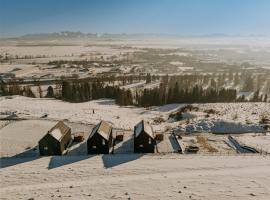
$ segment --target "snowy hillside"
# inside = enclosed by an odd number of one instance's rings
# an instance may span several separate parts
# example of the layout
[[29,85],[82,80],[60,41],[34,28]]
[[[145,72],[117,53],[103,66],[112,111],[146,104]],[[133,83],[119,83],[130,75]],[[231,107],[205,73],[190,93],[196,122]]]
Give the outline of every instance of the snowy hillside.
[[[21,118],[39,118],[45,115],[49,119],[56,119],[62,120],[66,119],[72,122],[77,122],[91,124],[96,124],[101,120],[105,120],[111,122],[115,128],[119,128],[123,129],[132,130],[135,124],[144,119],[149,120],[152,124],[155,131],[163,131],[167,129],[173,128],[180,132],[186,132],[190,133],[195,132],[222,132],[230,133],[253,132],[263,132],[263,127],[259,122],[262,115],[270,116],[270,103],[219,103],[197,104],[193,104],[194,107],[198,107],[199,111],[191,111],[185,114],[182,121],[177,121],[169,119],[169,115],[184,106],[183,104],[171,104],[159,107],[144,108],[132,107],[121,107],[115,104],[114,100],[104,99],[80,103],[71,103],[60,101],[62,100],[48,99],[30,98],[18,96],[11,97],[13,98],[0,97],[0,111],[2,114],[8,112],[15,112],[16,115]],[[208,113],[211,108],[214,113],[208,115]]]
[[257,156],[191,156],[171,155],[155,156],[134,154],[132,155],[106,155],[102,156],[62,157],[28,158],[4,159],[0,160],[3,165],[1,169],[0,195],[2,199],[16,200],[21,199],[93,199],[138,199],[145,200],[168,199],[214,199],[225,200],[229,199],[242,200],[251,200],[255,199],[268,200],[270,195],[269,184],[270,186],[270,161],[269,157]]

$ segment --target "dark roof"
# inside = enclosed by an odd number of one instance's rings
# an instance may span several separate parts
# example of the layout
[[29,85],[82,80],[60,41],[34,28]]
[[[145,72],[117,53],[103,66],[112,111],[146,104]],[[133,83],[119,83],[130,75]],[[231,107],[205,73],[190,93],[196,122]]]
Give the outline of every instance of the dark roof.
[[48,133],[49,134],[55,138],[56,140],[60,141],[63,137],[65,135],[69,132],[70,128],[65,124],[63,123],[65,122],[59,121],[56,125],[49,130]]
[[109,140],[110,132],[111,134],[112,126],[107,122],[103,121],[102,120],[99,124],[94,127],[89,137],[90,138],[96,133],[97,133],[103,137],[104,139]]
[[152,138],[154,139],[155,137],[154,132],[151,125],[144,120],[140,121],[136,126],[135,124],[134,131],[135,137],[138,137],[143,131],[147,134]]

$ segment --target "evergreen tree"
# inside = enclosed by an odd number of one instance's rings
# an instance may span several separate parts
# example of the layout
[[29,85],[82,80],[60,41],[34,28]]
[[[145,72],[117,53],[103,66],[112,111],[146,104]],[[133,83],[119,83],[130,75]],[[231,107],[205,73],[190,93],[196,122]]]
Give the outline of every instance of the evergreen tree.
[[253,102],[257,102],[260,101],[260,90],[256,90],[258,91],[255,91],[251,100],[249,101]]
[[245,80],[244,85],[242,91],[245,92],[250,92],[254,90],[254,85],[253,80],[251,76],[248,76]]
[[149,73],[147,73],[146,78],[146,84],[151,83],[151,74]]
[[30,87],[31,86],[25,86],[24,89],[24,95],[28,97],[35,98],[35,96]]
[[46,97],[49,98],[53,98],[54,96],[54,91],[52,86],[50,86],[47,88],[47,92]]
[[239,74],[237,72],[234,77],[234,86],[240,85],[239,84]]
[[262,101],[267,102],[268,97],[267,94],[265,94],[264,99],[264,100]]
[[172,101],[171,99],[172,103],[177,103],[179,99],[179,86],[177,81],[174,86],[172,96]]

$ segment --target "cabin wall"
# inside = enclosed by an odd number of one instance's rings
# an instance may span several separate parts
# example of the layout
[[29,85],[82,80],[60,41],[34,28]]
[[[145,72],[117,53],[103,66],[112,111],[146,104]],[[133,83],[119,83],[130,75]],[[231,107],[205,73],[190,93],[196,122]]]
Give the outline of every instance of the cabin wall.
[[134,153],[154,153],[155,151],[156,141],[149,136],[149,135],[144,132],[137,137],[136,138],[134,133]]
[[[110,141],[108,141],[101,136],[97,133],[96,134],[87,140],[87,146],[88,154],[109,154],[109,151],[111,143],[111,139],[108,140]],[[111,138],[111,136],[109,137]]]
[[69,130],[64,136],[61,141],[56,140],[54,137],[49,134],[46,134],[39,142],[39,151],[41,156],[42,156],[61,155],[67,147],[71,139],[71,129],[69,129]]
[[41,156],[45,156],[58,155],[62,155],[62,153],[59,141],[55,140],[53,137],[48,134],[46,136],[39,141],[39,151]]

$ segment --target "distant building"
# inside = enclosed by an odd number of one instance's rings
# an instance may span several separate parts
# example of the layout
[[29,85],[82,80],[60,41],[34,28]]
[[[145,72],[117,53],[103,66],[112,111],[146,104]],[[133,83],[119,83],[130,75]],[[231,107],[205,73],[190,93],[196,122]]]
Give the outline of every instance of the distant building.
[[61,121],[59,121],[52,129],[48,131],[46,135],[39,141],[39,151],[41,156],[58,155],[62,155],[63,153],[66,149],[71,140],[71,129]]
[[137,153],[154,153],[155,151],[156,142],[155,140],[155,136],[151,125],[146,122],[146,121],[143,120],[137,124],[134,128],[134,152]]
[[102,121],[99,124],[94,127],[87,141],[87,146],[88,154],[109,154],[110,149],[112,146],[112,127],[108,122]]

